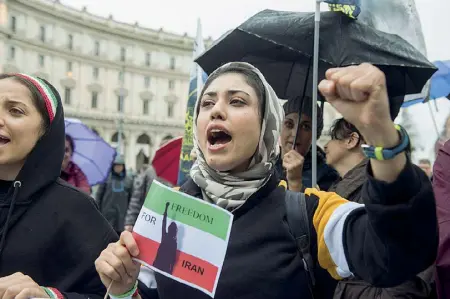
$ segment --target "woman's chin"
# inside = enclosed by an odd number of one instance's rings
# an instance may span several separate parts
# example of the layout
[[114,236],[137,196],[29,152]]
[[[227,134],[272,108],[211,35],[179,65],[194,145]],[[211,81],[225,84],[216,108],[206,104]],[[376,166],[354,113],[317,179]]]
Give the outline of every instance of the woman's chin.
[[206,159],[208,166],[213,169],[220,172],[226,172],[231,174],[236,173],[238,173],[246,171],[249,165],[249,160],[247,161],[237,161],[236,162],[235,157],[224,157],[221,159],[217,158],[219,157],[213,157],[215,158]]
[[231,164],[224,159],[225,160],[219,161],[218,159],[214,158],[215,159],[210,159],[208,162],[208,166],[213,169],[220,172],[229,172],[233,169],[232,168]]

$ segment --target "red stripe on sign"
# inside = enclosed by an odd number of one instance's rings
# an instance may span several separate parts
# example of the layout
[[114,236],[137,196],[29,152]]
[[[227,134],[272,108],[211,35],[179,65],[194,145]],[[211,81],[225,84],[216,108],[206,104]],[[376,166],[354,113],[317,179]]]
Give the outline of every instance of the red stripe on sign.
[[[205,289],[212,293],[213,292],[215,280],[218,274],[218,267],[217,267],[206,261],[181,251],[177,250],[176,260],[172,275]],[[139,259],[150,265],[152,265],[156,257],[158,248],[160,243],[159,243],[133,232],[133,235],[140,251]]]
[[150,265],[152,265],[156,257],[158,248],[159,248],[160,243],[147,238],[135,232],[132,232],[133,236],[136,242],[140,252],[138,258],[143,261]]

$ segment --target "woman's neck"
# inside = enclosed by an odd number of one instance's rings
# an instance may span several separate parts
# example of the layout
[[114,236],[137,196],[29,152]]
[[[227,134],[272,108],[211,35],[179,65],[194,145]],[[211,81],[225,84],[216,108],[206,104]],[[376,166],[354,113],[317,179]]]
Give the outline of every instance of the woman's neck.
[[351,170],[363,161],[365,158],[364,154],[360,153],[354,153],[344,158],[336,165],[334,167],[339,174],[342,179],[350,170]]
[[24,164],[24,162],[21,163],[1,165],[0,166],[0,180],[9,181],[14,181],[17,177]]

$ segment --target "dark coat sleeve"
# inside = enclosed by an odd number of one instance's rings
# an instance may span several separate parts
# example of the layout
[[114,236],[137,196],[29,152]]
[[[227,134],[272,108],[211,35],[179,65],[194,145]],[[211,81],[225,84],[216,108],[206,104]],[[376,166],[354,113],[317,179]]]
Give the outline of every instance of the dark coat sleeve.
[[318,200],[317,207],[313,217],[313,222],[317,235],[319,264],[324,268],[336,279],[342,279],[354,275],[377,287],[392,287],[412,278],[432,264],[436,258],[438,239],[438,235],[435,202],[431,182],[421,169],[408,162],[396,181],[390,184],[375,180],[372,175],[370,165],[368,165],[368,179],[363,186],[362,195],[365,204],[350,202],[333,193],[324,192],[311,189],[306,190],[306,194]]
[[430,180],[420,168],[408,163],[396,181],[391,184],[375,180],[371,174],[370,165],[368,169],[368,181],[363,187],[362,194],[365,204],[365,208],[350,212],[344,233],[344,243],[345,253],[349,260],[350,270],[358,276],[376,286],[383,287],[392,287],[415,277],[419,272],[423,271],[433,263],[436,257],[438,241],[438,232],[434,196]]

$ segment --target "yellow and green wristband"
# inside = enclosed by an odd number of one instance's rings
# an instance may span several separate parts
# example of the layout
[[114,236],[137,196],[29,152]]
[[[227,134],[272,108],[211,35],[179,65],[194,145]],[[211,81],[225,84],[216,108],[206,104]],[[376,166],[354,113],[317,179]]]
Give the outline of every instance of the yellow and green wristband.
[[390,148],[377,147],[365,144],[361,145],[362,149],[367,158],[378,160],[380,161],[393,159],[395,157],[399,154],[407,150],[410,144],[410,139],[406,131],[403,127],[399,125],[395,125],[395,127],[398,132],[400,136],[400,142],[396,147]]

